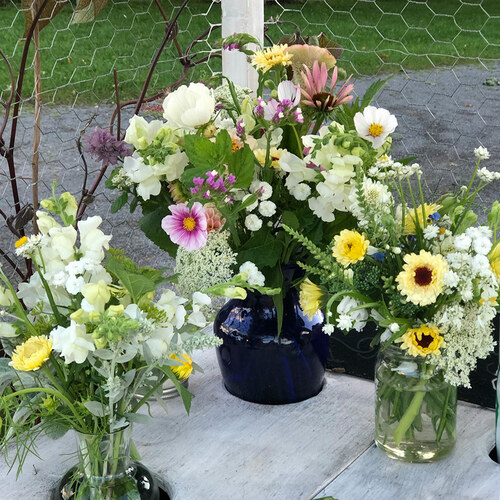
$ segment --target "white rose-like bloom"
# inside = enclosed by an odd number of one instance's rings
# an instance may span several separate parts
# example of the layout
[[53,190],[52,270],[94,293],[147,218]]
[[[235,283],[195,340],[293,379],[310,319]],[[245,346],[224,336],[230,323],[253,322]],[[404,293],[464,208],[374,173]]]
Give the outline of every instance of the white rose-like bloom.
[[255,180],[251,183],[250,188],[250,192],[256,194],[259,198],[259,199],[263,201],[269,199],[272,195],[273,191],[271,185],[264,181]]
[[265,286],[265,278],[263,274],[259,270],[257,266],[251,261],[247,261],[241,265],[239,269],[239,273],[245,273],[247,276],[247,281],[250,285]]
[[311,190],[310,186],[304,183],[300,183],[295,186],[289,190],[293,197],[299,201],[303,201],[307,199],[310,195],[311,194]]
[[245,226],[251,231],[258,231],[262,226],[262,220],[254,214],[249,214],[245,219]]
[[259,205],[258,211],[259,211],[262,216],[267,217],[272,217],[276,212],[276,205],[272,201],[266,200],[268,201],[262,201]]
[[173,128],[178,128],[191,129],[205,124],[209,122],[215,109],[215,100],[213,95],[213,91],[201,83],[192,83],[188,86],[183,85],[168,95],[163,102],[164,118],[168,121],[168,125]]
[[461,251],[468,251],[471,245],[472,241],[470,237],[465,234],[459,234],[461,235],[457,235],[454,239],[454,246],[456,250]]
[[361,112],[357,112],[354,117],[354,122],[356,130],[362,138],[371,142],[374,149],[377,149],[384,144],[387,137],[394,131],[398,124],[396,117],[387,110],[383,108],[377,108],[373,106],[367,106],[361,114]]
[[487,149],[483,147],[479,147],[473,150],[476,157],[480,160],[490,159],[490,155]]
[[84,362],[87,358],[89,353],[95,350],[95,346],[91,335],[87,334],[85,325],[80,325],[72,320],[70,326],[66,328],[59,326],[50,333],[50,336],[53,341],[53,349],[61,354],[64,359],[66,364],[73,362],[80,364]]
[[480,237],[473,240],[472,246],[474,250],[477,254],[486,255],[488,254],[491,249],[492,245],[492,241],[487,237],[483,236],[484,237]]
[[102,218],[99,216],[93,216],[88,218],[84,221],[80,221],[78,227],[80,235],[80,252],[85,256],[99,262],[103,260],[105,255],[104,249],[109,249],[109,241],[111,240],[112,236],[104,234],[98,227],[102,222]]
[[144,149],[153,142],[158,132],[165,124],[159,120],[155,120],[148,122],[142,117],[135,115],[129,120],[129,127],[127,128],[124,140],[128,143],[133,145],[135,149]]

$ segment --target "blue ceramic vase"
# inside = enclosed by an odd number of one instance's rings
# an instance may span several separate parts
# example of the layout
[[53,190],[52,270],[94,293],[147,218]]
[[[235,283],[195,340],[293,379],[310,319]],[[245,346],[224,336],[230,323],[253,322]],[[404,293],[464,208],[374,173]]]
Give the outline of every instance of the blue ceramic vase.
[[320,311],[310,320],[302,311],[299,304],[299,297],[296,289],[289,287],[284,299],[284,312],[282,333],[278,336],[276,311],[272,297],[250,292],[245,300],[232,299],[219,312],[214,323],[214,333],[223,340],[223,344],[217,348],[217,357],[226,389],[232,394],[244,400],[264,404],[285,404],[298,402],[313,397],[321,391],[324,381],[324,376],[329,347],[329,337],[323,333],[324,316]]

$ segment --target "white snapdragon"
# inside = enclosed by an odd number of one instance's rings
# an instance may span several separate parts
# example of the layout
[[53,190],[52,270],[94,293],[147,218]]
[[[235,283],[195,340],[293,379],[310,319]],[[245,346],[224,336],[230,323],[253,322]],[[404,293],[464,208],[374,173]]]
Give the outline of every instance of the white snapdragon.
[[258,210],[262,216],[267,217],[272,217],[276,212],[276,204],[271,201],[267,200],[268,201],[262,201],[259,205]]
[[254,214],[251,214],[246,216],[245,221],[245,225],[247,229],[253,232],[258,231],[262,226],[262,220]]
[[70,326],[66,328],[59,326],[50,332],[50,336],[53,342],[53,349],[61,354],[67,364],[74,362],[81,364],[86,360],[90,352],[95,351],[95,347],[92,336],[93,335],[87,334],[85,325],[80,325],[72,320]]
[[156,306],[166,313],[168,322],[172,324],[176,329],[180,329],[184,325],[186,313],[184,305],[187,301],[187,299],[178,296],[171,290],[165,290],[156,304]]
[[245,273],[247,276],[247,281],[250,285],[265,286],[265,278],[263,274],[259,270],[257,266],[251,261],[247,261],[240,266],[239,271],[241,273]]
[[133,145],[135,149],[144,149],[152,143],[158,132],[165,124],[159,120],[155,120],[148,122],[142,117],[135,115],[129,120],[129,125],[126,131],[124,140],[129,144]]
[[196,291],[192,296],[192,311],[187,318],[187,322],[191,324],[200,328],[204,328],[207,324],[207,320],[203,312],[203,308],[207,308],[211,306],[211,300],[209,296],[203,293]]
[[[103,233],[103,231],[98,228],[102,222],[102,218],[99,216],[88,217],[86,220],[80,222],[78,227],[80,236],[80,252],[86,257],[94,260],[100,262],[104,259],[105,254],[104,250],[109,249],[109,242],[112,237]],[[73,262],[74,267],[78,265]],[[83,262],[81,265],[84,266]]]

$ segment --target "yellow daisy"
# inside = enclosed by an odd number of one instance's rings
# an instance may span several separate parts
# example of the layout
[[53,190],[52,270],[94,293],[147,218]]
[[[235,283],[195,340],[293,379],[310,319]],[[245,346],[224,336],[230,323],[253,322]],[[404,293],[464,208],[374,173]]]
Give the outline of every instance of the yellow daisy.
[[355,231],[344,229],[341,233],[334,238],[334,246],[332,250],[332,254],[339,263],[346,267],[351,264],[355,263],[364,259],[370,242],[361,234]]
[[[271,166],[279,170],[280,166],[279,161],[281,157],[285,150],[276,148],[277,147],[271,147],[269,154],[269,158],[271,161]],[[263,166],[265,165],[266,155],[266,149],[258,149],[254,151],[255,157],[259,163]]]
[[264,49],[263,51],[256,51],[251,59],[251,63],[259,70],[265,73],[276,66],[283,66],[283,67],[291,65],[292,54],[284,52],[288,45],[285,44],[283,45],[275,45],[271,48]]
[[408,353],[413,356],[420,356],[424,357],[430,354],[440,355],[441,354],[439,349],[444,345],[444,339],[440,334],[439,328],[434,327],[430,327],[423,324],[418,328],[408,329],[405,334],[401,338],[402,340],[401,349],[406,349]]
[[492,270],[496,276],[498,282],[500,283],[500,243],[496,245],[492,251],[489,256],[490,264]]
[[[420,228],[422,231],[427,225],[427,220],[429,216],[437,212],[441,207],[441,205],[435,204],[428,204],[424,203],[422,211],[422,205],[415,209],[409,211],[405,213],[404,228],[404,235],[412,235],[416,234],[417,230],[417,221]],[[424,213],[425,215],[425,221],[424,218]]]
[[182,381],[188,378],[191,374],[193,370],[192,359],[190,356],[184,353],[182,356],[183,360],[174,354],[169,357],[183,363],[180,365],[172,366],[171,368],[174,373],[178,379]]
[[405,255],[403,269],[398,275],[396,279],[398,283],[398,290],[411,302],[417,305],[423,306],[435,303],[437,296],[442,292],[444,276],[448,269],[447,261],[440,255],[434,255],[422,249],[418,255],[413,253]]
[[18,371],[36,371],[42,366],[45,361],[49,359],[52,348],[52,340],[45,336],[30,337],[29,339],[15,349],[12,355],[12,361],[8,364]]
[[301,283],[299,298],[300,306],[303,312],[311,319],[317,313],[321,306],[321,298],[323,294],[320,288],[315,284],[307,278]]

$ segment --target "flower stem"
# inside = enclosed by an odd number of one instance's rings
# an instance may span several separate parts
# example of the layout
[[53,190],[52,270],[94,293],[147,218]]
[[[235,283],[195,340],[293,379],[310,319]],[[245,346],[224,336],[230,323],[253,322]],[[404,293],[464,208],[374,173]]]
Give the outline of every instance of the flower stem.
[[424,398],[426,393],[425,391],[419,391],[414,394],[411,402],[400,420],[398,425],[393,434],[396,444],[399,445],[402,439],[406,432],[411,426],[414,420],[418,414],[420,410]]

